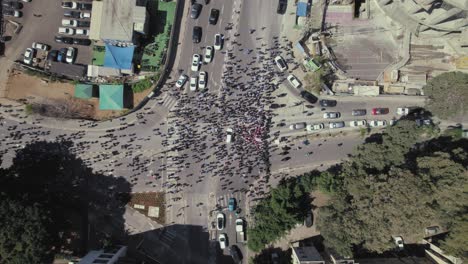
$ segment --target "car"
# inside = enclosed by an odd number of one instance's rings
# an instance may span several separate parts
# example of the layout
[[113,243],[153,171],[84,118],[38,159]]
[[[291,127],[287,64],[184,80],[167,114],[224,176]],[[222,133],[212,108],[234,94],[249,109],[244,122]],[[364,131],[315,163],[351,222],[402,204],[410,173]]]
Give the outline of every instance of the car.
[[363,116],[367,114],[367,113],[366,109],[356,109],[352,110],[352,115],[355,116]]
[[190,15],[192,19],[197,19],[199,17],[202,7],[202,5],[198,3],[195,3],[191,6],[191,10]]
[[342,117],[340,116],[342,115],[338,112],[326,112],[323,114],[323,118],[328,119],[334,119]]
[[349,123],[350,127],[354,127],[365,126],[367,125],[367,121],[365,120],[356,120],[354,121],[350,121]]
[[60,43],[68,44],[72,44],[73,42],[73,38],[61,36],[55,36],[55,42]]
[[242,261],[242,257],[241,252],[237,246],[235,245],[231,245],[229,248],[229,252],[231,256],[232,257],[235,264],[237,264],[241,262]]
[[237,218],[235,222],[236,228],[235,226],[236,232],[243,232],[244,230],[244,220],[241,218]]
[[226,143],[231,143],[233,138],[233,129],[231,128],[227,128],[226,131]]
[[221,50],[223,46],[223,41],[224,37],[223,35],[218,33],[218,34],[215,35],[214,46],[215,50]]
[[89,12],[80,12],[79,17],[79,18],[84,19],[89,18],[91,17],[91,13]]
[[78,35],[89,36],[89,30],[85,29],[76,29],[75,34]]
[[207,72],[203,71],[202,70],[199,74],[198,82],[198,86],[200,89],[204,89],[206,88],[207,80]]
[[232,212],[236,210],[236,199],[234,198],[230,198],[228,202],[228,210]]
[[276,56],[274,60],[277,66],[281,72],[286,71],[288,67],[284,59],[280,56]]
[[312,227],[313,223],[313,215],[312,211],[309,210],[307,213],[306,217],[304,221],[304,225],[309,228]]
[[81,13],[77,11],[66,10],[65,12],[64,10],[64,17],[76,18],[80,18],[80,15]]
[[36,50],[32,48],[27,48],[24,53],[24,57],[23,62],[26,64],[32,64],[32,62],[36,52]]
[[432,120],[427,118],[419,118],[415,120],[415,121],[417,125],[417,126],[421,126],[425,125],[428,126],[432,124]]
[[58,53],[57,57],[57,61],[59,62],[63,62],[65,59],[66,54],[67,52],[67,48],[61,48]]
[[196,91],[197,89],[198,77],[196,76],[192,76],[190,79],[190,91]]
[[401,236],[397,236],[393,237],[393,240],[398,250],[403,250],[404,248],[404,242]]
[[371,112],[373,116],[374,115],[384,115],[389,113],[389,109],[387,108],[373,108]]
[[373,120],[369,122],[369,126],[372,127],[382,127],[387,125],[387,122],[384,120]]
[[324,124],[322,123],[318,123],[320,124],[313,124],[307,125],[306,129],[308,130],[306,131],[312,131],[324,129]]
[[217,225],[218,226],[216,226],[219,231],[223,230],[225,226],[225,217],[223,213],[219,212],[216,217],[217,221],[216,220]]
[[404,107],[400,107],[398,108],[397,109],[397,113],[398,115],[402,115],[404,116],[409,114],[409,108]]
[[62,19],[62,26],[75,27],[79,26],[78,25],[78,21],[76,20]]
[[198,26],[194,26],[193,29],[192,39],[193,43],[199,43],[201,41],[202,33],[202,28]]
[[295,88],[299,88],[302,85],[296,77],[292,74],[290,74],[287,78],[287,79],[291,85]]
[[72,47],[70,47],[67,49],[66,56],[66,62],[72,64],[74,63],[76,56],[76,50],[77,52],[76,48]]
[[287,7],[287,0],[279,0],[277,9],[277,13],[280,14],[285,14]]
[[317,102],[318,98],[316,97],[312,94],[306,91],[301,91],[300,95],[301,95],[302,99],[303,98],[310,103],[313,104]]
[[77,25],[78,27],[82,27],[89,28],[90,26],[90,21],[78,21]]
[[319,101],[320,105],[320,106],[325,107],[335,107],[337,105],[337,101],[335,100],[334,100],[323,99]]
[[185,84],[188,79],[188,76],[185,74],[184,74],[180,75],[180,76],[176,83],[176,87],[181,88],[182,88],[184,84]]
[[69,35],[73,35],[75,34],[75,30],[71,28],[61,27],[58,28],[58,33],[60,34]]
[[345,127],[345,123],[342,121],[338,121],[340,122],[329,122],[329,127],[330,129],[337,128],[341,128]]
[[49,45],[41,43],[35,42],[32,43],[32,48],[39,49],[45,51],[51,50],[50,49],[51,47]]
[[219,235],[219,239],[220,247],[221,249],[225,249],[228,246],[227,235],[223,233]]
[[47,56],[47,60],[50,61],[57,61],[58,52],[60,51],[57,50],[52,50],[48,52]]
[[272,264],[279,264],[279,257],[277,253],[275,252],[271,254],[271,256]]
[[20,0],[23,2],[31,2],[31,0]]
[[210,12],[209,20],[209,24],[214,25],[216,25],[217,22],[219,17],[220,11],[217,9],[212,8]]
[[192,57],[192,61],[191,70],[193,71],[197,71],[199,70],[200,60],[200,55],[198,54],[194,54]]
[[209,63],[211,62],[213,57],[214,49],[212,46],[207,46],[205,50],[204,61],[205,63]]
[[92,10],[92,4],[90,3],[79,3],[78,5],[78,9],[81,10]]
[[62,2],[62,8],[69,9],[78,9],[78,5],[77,2],[72,1],[70,2]]
[[18,10],[23,8],[23,4],[16,1],[3,1],[2,4],[4,7]]
[[76,38],[73,40],[73,44],[85,46],[87,46],[91,45],[91,40],[87,39],[84,39]]
[[297,130],[306,128],[306,124],[305,122],[301,122],[299,123],[291,124],[289,128],[291,129],[289,130]]
[[15,10],[4,10],[3,13],[4,16],[8,17],[8,16],[12,17],[16,17],[18,18],[23,16],[23,13],[21,11]]

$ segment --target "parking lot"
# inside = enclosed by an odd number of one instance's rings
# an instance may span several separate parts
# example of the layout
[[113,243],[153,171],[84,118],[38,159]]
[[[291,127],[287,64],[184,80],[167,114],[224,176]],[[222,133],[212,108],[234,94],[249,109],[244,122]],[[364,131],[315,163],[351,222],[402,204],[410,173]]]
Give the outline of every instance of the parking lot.
[[[23,14],[21,18],[11,17],[5,17],[5,21],[10,20],[19,23],[22,27],[21,31],[16,35],[12,33],[13,23],[6,22],[8,25],[5,35],[13,37],[6,44],[5,54],[9,60],[23,60],[23,55],[26,48],[31,47],[33,42],[37,42],[46,44],[50,46],[52,50],[58,50],[62,48],[73,47],[77,48],[77,54],[75,64],[90,64],[92,57],[92,46],[82,46],[70,44],[56,43],[54,39],[58,35],[58,28],[62,26],[62,19],[64,19],[64,11],[69,10],[61,7],[62,0],[51,0],[47,1],[33,0],[30,2],[21,2],[24,7],[20,10]],[[37,57],[41,59],[45,58],[45,52],[38,52]],[[91,1],[87,0],[82,2],[91,3]],[[78,38],[88,38],[83,36]],[[70,36],[75,38],[78,36]]]

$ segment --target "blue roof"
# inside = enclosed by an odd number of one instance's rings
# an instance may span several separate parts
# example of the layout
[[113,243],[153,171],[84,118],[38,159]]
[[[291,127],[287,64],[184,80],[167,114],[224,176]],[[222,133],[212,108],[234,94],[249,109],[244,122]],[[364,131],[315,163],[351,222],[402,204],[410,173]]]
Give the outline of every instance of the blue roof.
[[119,47],[108,44],[105,44],[105,46],[106,52],[105,50],[104,66],[107,67],[118,69],[124,69],[128,70],[131,69],[132,65],[133,54],[134,52],[135,46],[123,47]]
[[300,17],[306,17],[307,13],[307,3],[303,2],[298,2],[297,5],[296,15]]

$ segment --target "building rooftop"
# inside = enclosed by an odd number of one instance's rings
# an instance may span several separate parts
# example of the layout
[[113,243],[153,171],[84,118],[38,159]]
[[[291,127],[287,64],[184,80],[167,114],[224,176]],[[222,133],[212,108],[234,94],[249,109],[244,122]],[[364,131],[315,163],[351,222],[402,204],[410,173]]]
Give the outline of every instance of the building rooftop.
[[100,85],[99,88],[99,109],[102,110],[120,110],[124,108],[123,97],[123,85]]
[[309,263],[316,262],[321,262],[324,260],[323,259],[315,247],[311,246],[306,246],[308,247],[292,247],[292,248],[300,263],[306,263],[311,262]]
[[93,6],[91,20],[90,39],[97,40],[112,40],[126,42],[131,42],[133,35],[133,22],[134,8],[136,4],[135,0],[105,0],[101,1],[93,1]]

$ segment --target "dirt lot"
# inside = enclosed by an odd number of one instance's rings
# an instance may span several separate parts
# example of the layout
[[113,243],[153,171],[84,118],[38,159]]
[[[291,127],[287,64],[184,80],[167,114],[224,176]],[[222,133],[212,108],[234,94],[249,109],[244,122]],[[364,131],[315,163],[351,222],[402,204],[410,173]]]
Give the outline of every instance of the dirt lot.
[[[152,192],[147,193],[132,193],[129,205],[133,208],[137,210],[147,216],[148,216],[148,207],[150,206],[159,207],[159,217],[157,218],[149,217],[153,220],[161,224],[165,224],[165,204],[164,193]],[[144,205],[145,209],[134,208],[134,204],[140,205]]]

